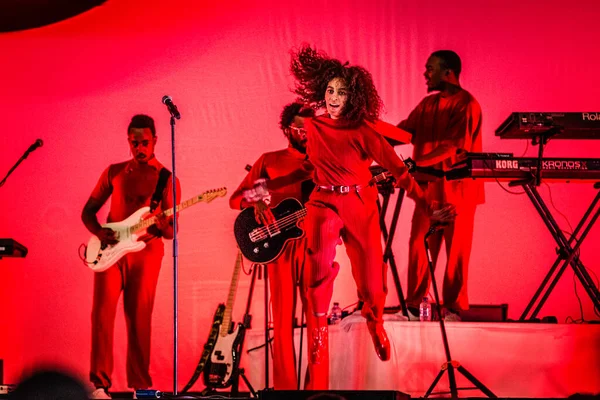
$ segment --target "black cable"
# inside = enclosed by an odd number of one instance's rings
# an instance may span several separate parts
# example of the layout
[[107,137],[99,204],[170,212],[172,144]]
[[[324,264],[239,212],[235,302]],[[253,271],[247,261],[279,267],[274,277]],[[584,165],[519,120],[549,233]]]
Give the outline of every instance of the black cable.
[[[256,264],[252,263],[251,263],[250,267],[247,272],[244,263],[244,257],[242,257],[242,261],[241,264],[243,273],[248,276],[252,274],[253,270],[253,269]],[[239,251],[239,248],[238,249]]]
[[359,303],[358,301],[356,302],[351,304],[343,308],[342,307],[342,311],[346,310],[353,306],[357,305]]
[[[82,251],[81,250],[82,248],[87,249],[87,247],[85,243],[83,243],[79,246],[78,251],[78,255],[81,260],[86,267],[90,265],[94,264],[94,262],[87,262],[85,255],[86,254],[82,255]],[[83,251],[85,252],[85,250]]]
[[520,157],[524,157],[526,154],[528,150],[529,146],[529,142],[528,140],[524,141],[526,142],[526,147],[523,153]]
[[[569,232],[562,230],[562,232],[566,234],[571,238],[573,229],[568,217],[557,208],[554,203],[553,200],[551,188],[545,181],[544,184],[547,186],[551,205],[555,212],[556,212],[563,217],[569,227],[572,232]],[[573,323],[581,323],[585,322],[582,303],[577,291],[577,286],[575,280],[574,287],[574,291],[579,303],[580,312],[581,318],[580,320],[576,320],[569,316],[569,317]],[[582,264],[586,271],[594,276],[595,280],[596,287],[599,288],[600,287],[600,283],[598,278],[594,271],[588,268]],[[600,310],[594,306],[594,313],[600,318]],[[579,258],[581,250],[579,247],[574,257]],[[578,239],[574,237],[573,240],[578,244]],[[573,273],[573,279],[575,279],[575,273]]]
[[548,183],[544,181],[544,183],[548,189],[549,199],[550,197],[550,202],[553,208],[558,214],[562,216],[567,223],[568,226],[571,231],[574,231],[572,226],[569,220],[566,215],[559,210],[554,204],[552,194],[551,188],[548,184]]
[[484,163],[487,168],[492,172],[492,177],[500,188],[504,190],[506,192],[510,194],[517,195],[521,195],[525,193],[525,191],[519,192],[512,191],[503,186],[503,185],[499,180],[497,175],[496,177],[496,172],[495,168],[491,165],[486,164],[489,162],[491,162],[494,160],[484,160]]

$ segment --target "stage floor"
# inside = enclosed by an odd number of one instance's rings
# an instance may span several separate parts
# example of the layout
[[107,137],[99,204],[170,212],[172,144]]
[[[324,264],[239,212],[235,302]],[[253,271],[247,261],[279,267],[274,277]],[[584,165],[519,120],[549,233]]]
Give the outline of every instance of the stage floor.
[[[600,394],[600,325],[508,323],[450,322],[446,326],[452,358],[457,361],[495,394],[502,397],[564,398],[577,393]],[[340,325],[330,327],[330,390],[397,390],[415,397],[423,396],[440,370],[445,358],[440,328],[438,322],[411,322],[400,320],[401,316],[387,315],[385,326],[392,345],[391,361],[381,362],[376,355],[364,319],[357,314],[344,319]],[[246,350],[264,344],[264,330],[250,330],[247,335],[242,364],[252,385],[257,390],[265,388],[264,347],[247,354]],[[447,374],[444,375],[433,392],[449,391]],[[460,391],[461,397],[483,397],[479,390]],[[465,378],[457,374],[458,387],[472,386]],[[296,329],[296,343],[298,347],[301,331]],[[302,355],[302,371],[306,366],[306,355]]]

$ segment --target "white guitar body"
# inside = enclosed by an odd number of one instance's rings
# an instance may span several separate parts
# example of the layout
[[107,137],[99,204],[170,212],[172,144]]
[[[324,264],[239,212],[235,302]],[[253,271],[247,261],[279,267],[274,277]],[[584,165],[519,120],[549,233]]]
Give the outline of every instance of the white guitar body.
[[240,334],[240,329],[241,325],[238,324],[232,332],[224,336],[219,335],[216,343],[210,358],[209,368],[205,372],[206,380],[207,385],[214,387],[228,387],[231,383],[232,374],[239,363],[240,357],[238,353],[242,338]]
[[104,224],[103,227],[112,229],[115,233],[115,237],[120,241],[114,245],[109,245],[104,248],[98,237],[92,236],[89,240],[85,254],[87,263],[94,272],[102,272],[108,269],[127,253],[141,251],[147,244],[142,241],[137,241],[137,239],[145,234],[145,230],[134,233],[130,233],[130,228],[141,221],[145,215],[149,213],[150,207],[143,207],[123,221]]

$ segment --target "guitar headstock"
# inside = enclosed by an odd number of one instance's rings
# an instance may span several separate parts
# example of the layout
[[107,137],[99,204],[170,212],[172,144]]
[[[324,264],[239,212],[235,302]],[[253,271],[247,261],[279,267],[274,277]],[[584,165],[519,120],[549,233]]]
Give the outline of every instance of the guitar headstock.
[[206,202],[207,204],[216,198],[220,197],[224,197],[227,193],[227,191],[226,187],[220,187],[222,188],[213,189],[203,192],[200,196],[201,200]]

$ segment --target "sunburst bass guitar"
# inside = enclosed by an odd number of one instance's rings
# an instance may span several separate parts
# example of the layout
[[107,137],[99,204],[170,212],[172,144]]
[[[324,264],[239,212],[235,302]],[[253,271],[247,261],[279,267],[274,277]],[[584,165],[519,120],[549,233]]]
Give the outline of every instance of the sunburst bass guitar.
[[[95,272],[103,272],[112,266],[126,254],[142,250],[147,244],[143,241],[138,241],[138,239],[146,234],[146,230],[157,222],[157,217],[161,214],[168,217],[173,215],[174,208],[170,208],[157,215],[149,216],[150,207],[143,207],[124,220],[119,222],[113,222],[102,225],[102,227],[112,229],[118,242],[113,245],[109,245],[102,243],[98,237],[92,236],[88,242],[85,253],[85,260],[87,265]],[[225,196],[228,190],[224,187],[206,191],[201,194],[191,198],[175,207],[175,212],[178,212],[191,206],[203,202],[209,203],[216,198]]]

